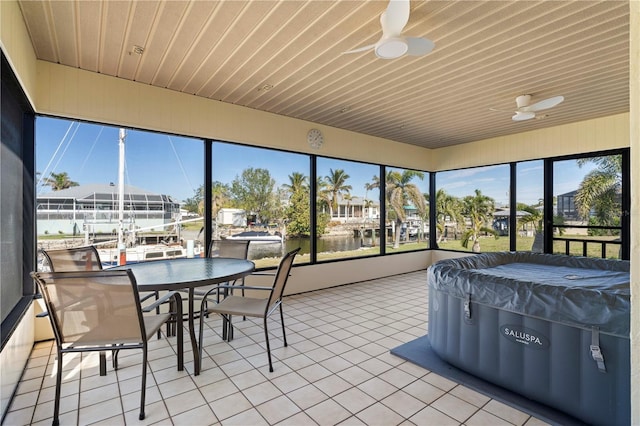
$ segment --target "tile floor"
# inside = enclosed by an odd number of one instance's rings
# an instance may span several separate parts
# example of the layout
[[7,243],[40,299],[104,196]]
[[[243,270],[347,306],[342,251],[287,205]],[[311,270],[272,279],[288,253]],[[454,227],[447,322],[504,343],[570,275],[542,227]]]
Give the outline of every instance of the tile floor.
[[[203,372],[194,377],[191,347],[185,343],[185,372],[176,371],[175,337],[151,340],[146,402],[146,420],[138,421],[141,353],[136,350],[122,352],[119,357],[119,370],[109,368],[107,376],[98,376],[98,354],[66,355],[62,391],[60,425],[101,425],[139,424],[188,425],[541,425],[541,421],[390,354],[390,349],[425,334],[427,318],[426,272],[422,271],[286,297],[284,302],[288,347],[282,347],[282,333],[277,314],[270,320],[275,372],[269,373],[261,322],[235,320],[235,339],[229,344],[220,338],[221,320],[215,316],[206,320]],[[51,341],[35,345],[23,378],[3,425],[51,424],[53,411],[55,351]]]

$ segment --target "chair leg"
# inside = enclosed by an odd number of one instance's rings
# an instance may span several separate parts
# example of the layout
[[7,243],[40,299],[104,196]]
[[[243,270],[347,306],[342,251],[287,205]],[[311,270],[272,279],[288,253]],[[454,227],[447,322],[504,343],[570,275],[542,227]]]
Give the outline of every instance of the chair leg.
[[56,385],[54,405],[54,413],[52,425],[57,426],[59,425],[59,415],[60,401],[61,389],[62,367],[62,353],[58,347],[57,354],[57,364]]
[[280,313],[282,328],[283,334],[284,346],[287,347],[286,333],[285,328],[283,312],[282,303],[281,303],[279,307],[280,309]]
[[107,374],[106,359],[106,354],[104,351],[100,351],[99,354],[99,375],[102,376],[106,376]]
[[198,343],[199,358],[201,363],[202,363],[202,357],[203,337],[203,330],[205,307],[207,306],[203,303],[201,303],[199,322]]
[[268,331],[267,326],[267,318],[265,315],[264,320],[264,327],[267,350],[269,365],[269,371],[273,373],[272,359],[270,351],[270,347]]
[[142,374],[141,393],[140,412],[139,416],[139,420],[145,420],[145,401],[146,383],[147,361],[147,346],[146,341],[143,346]]
[[119,353],[119,349],[116,349],[112,350],[112,361],[113,369],[116,370],[118,369],[118,362],[117,358]]
[[184,365],[183,332],[183,327],[182,323],[183,319],[182,303],[182,299],[179,293],[175,293],[174,297],[175,297],[174,307],[175,309],[175,321],[172,326],[175,327],[175,334],[177,342],[178,357],[178,361],[177,367],[178,371],[184,371]]

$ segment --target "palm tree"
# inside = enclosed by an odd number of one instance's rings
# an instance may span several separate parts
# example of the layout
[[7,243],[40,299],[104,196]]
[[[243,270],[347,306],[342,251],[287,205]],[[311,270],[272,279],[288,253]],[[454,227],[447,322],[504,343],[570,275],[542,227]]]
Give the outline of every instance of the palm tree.
[[463,208],[462,213],[465,217],[469,219],[471,223],[471,227],[464,232],[462,238],[462,246],[468,248],[469,241],[473,241],[472,252],[480,252],[480,247],[479,238],[481,232],[489,233],[498,238],[498,234],[494,229],[485,226],[493,216],[495,209],[495,201],[490,197],[483,195],[480,190],[476,189],[475,196],[467,196],[463,198],[462,203]]
[[400,230],[403,224],[406,220],[406,213],[405,206],[411,201],[419,212],[426,210],[425,204],[425,200],[419,188],[411,182],[415,177],[423,179],[425,173],[411,170],[404,170],[403,172],[395,171],[388,171],[386,181],[386,196],[387,202],[390,207],[395,213],[396,222],[394,243],[393,248],[398,248],[400,240]]
[[322,212],[326,213],[326,209],[330,209],[331,201],[331,195],[328,189],[328,185],[324,178],[318,175],[316,182],[316,192],[317,204],[316,208]]
[[436,193],[436,227],[438,232],[437,239],[437,243],[440,243],[445,234],[447,218],[448,219],[455,222],[457,227],[464,222],[461,212],[462,210],[462,206],[460,200],[456,197],[449,194],[443,189],[439,189]]
[[55,173],[51,172],[49,177],[44,179],[44,184],[51,187],[53,191],[63,190],[71,187],[80,186],[77,182],[70,180],[67,172]]
[[298,172],[294,172],[289,176],[290,183],[281,185],[287,190],[288,190],[291,195],[298,193],[300,191],[308,191],[309,188],[308,183],[308,177],[302,173]]
[[585,175],[576,193],[574,200],[579,213],[585,220],[589,219],[591,210],[594,211],[596,220],[598,225],[609,226],[613,225],[620,216],[621,209],[620,198],[622,184],[621,180],[622,172],[622,155],[616,155],[614,156],[608,156],[578,159],[577,162],[580,167],[590,162],[597,163],[598,167]]
[[330,195],[330,215],[333,219],[334,210],[337,210],[339,197],[350,192],[353,186],[345,184],[350,177],[343,169],[335,169],[337,170],[330,169],[329,174],[325,177],[327,186],[326,189]]

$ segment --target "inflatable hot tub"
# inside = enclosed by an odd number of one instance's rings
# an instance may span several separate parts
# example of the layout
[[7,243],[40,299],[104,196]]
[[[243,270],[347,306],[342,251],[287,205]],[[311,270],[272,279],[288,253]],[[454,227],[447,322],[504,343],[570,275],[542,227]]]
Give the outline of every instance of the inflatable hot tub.
[[559,410],[589,424],[626,425],[630,424],[630,263],[626,261],[599,259],[521,252],[483,254],[437,262],[428,269],[429,301],[428,337],[433,350],[445,361],[476,376]]

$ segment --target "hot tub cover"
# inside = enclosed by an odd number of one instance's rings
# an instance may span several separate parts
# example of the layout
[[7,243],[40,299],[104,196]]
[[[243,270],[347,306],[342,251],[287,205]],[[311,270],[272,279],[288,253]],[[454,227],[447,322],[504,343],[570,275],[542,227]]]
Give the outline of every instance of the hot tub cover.
[[498,252],[481,254],[462,258],[439,261],[428,268],[428,282],[430,287],[459,298],[469,297],[470,301],[538,318],[584,328],[598,327],[601,332],[629,338],[630,328],[630,262],[626,261],[523,252]]

